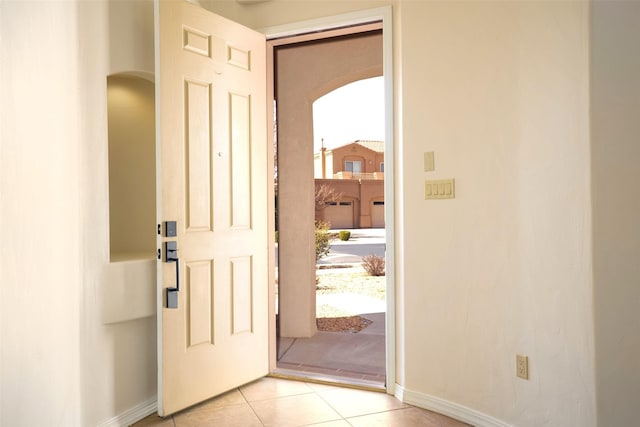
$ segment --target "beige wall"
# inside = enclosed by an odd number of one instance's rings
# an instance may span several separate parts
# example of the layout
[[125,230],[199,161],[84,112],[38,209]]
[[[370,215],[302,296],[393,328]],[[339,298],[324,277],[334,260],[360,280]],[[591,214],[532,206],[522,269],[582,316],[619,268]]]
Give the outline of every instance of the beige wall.
[[107,85],[108,111],[109,201],[110,255],[112,261],[124,259],[141,258],[154,259],[156,250],[156,235],[149,229],[156,222],[155,165],[155,87],[153,82],[137,76],[121,75],[108,76]]
[[640,372],[633,368],[640,358],[640,335],[637,330],[640,320],[640,264],[637,259],[640,252],[640,230],[638,212],[640,208],[640,168],[637,163],[640,156],[640,57],[637,53],[638,40],[640,40],[640,2],[594,2],[592,6],[591,87],[592,172],[596,370],[598,426],[623,426],[637,424],[637,404],[640,393]]
[[389,5],[393,1],[383,0],[358,0],[354,1],[334,0],[271,0],[267,2],[245,3],[223,0],[200,0],[199,3],[204,7],[212,11],[242,24],[248,27],[260,30],[269,27],[277,26],[296,22],[358,11],[365,9]]
[[[397,134],[396,197],[397,295],[401,308],[397,377],[407,396],[428,406],[441,399],[517,426],[576,425],[624,426],[635,423],[639,375],[631,367],[640,356],[637,334],[637,214],[637,115],[638,64],[634,41],[638,38],[637,4],[605,3],[592,5],[593,39],[589,45],[589,4],[576,2],[401,2],[394,8]],[[116,4],[146,10],[142,15],[113,14],[104,2],[36,3],[4,2],[0,14],[3,59],[0,104],[1,289],[0,310],[0,425],[96,425],[154,397],[154,317],[107,325],[101,323],[102,294],[109,284],[101,277],[108,263],[106,75],[120,70],[150,70],[148,36],[139,26],[122,26],[115,22],[150,22],[149,9],[134,3]],[[257,28],[377,6],[386,2],[294,2],[276,0],[251,6],[226,1],[212,4],[224,14]],[[456,199],[425,202],[422,197],[424,179],[456,177]],[[531,380],[515,379],[514,353],[530,356]],[[423,173],[422,152],[435,151],[436,172]],[[114,39],[136,41],[113,48]],[[130,54],[129,47],[147,52],[145,56]]]
[[[404,260],[400,261],[405,272],[406,388],[468,407],[517,426],[562,425],[595,426],[590,192],[588,32],[588,4],[575,2],[454,2],[402,3],[402,54],[403,166],[405,204],[400,210],[405,222]],[[456,178],[456,199],[423,201],[424,179]],[[515,353],[529,356],[531,378],[527,382],[515,377]],[[435,151],[436,172],[424,173],[422,152]]]
[[[153,33],[153,10],[151,2],[3,2],[0,14],[3,59],[0,102],[2,175],[0,181],[1,216],[3,227],[2,258],[0,262],[2,297],[0,301],[1,323],[0,424],[10,426],[60,425],[69,426],[95,426],[155,398],[155,316],[149,312],[149,297],[153,308],[154,284],[144,298],[130,298],[122,275],[114,274],[109,261],[108,149],[106,81],[109,73],[135,70],[153,73]],[[104,315],[117,323],[105,324]]]
[[83,85],[76,48],[80,36],[75,3],[42,3],[35,12],[32,5],[19,2],[3,2],[0,8],[0,37],[2,49],[0,88],[0,220],[2,225],[0,267],[0,424],[4,426],[33,426],[54,423],[72,426],[81,425],[82,394],[80,366],[82,354],[79,344],[82,335],[80,302],[83,295],[83,240],[81,224],[84,214],[78,198],[83,186],[81,133],[85,129],[78,120],[83,114],[81,100]]
[[[79,43],[78,57],[84,64],[84,124],[87,128],[81,138],[83,149],[83,193],[79,196],[83,214],[83,295],[82,306],[83,320],[81,348],[82,354],[83,417],[82,425],[97,425],[138,405],[153,402],[156,395],[156,323],[154,307],[155,274],[145,261],[122,263],[109,262],[109,193],[107,101],[106,76],[124,72],[136,72],[143,75],[152,75],[154,70],[153,55],[153,6],[151,1],[127,2],[81,2],[77,3],[83,38]],[[147,191],[156,192],[154,186]],[[156,229],[153,221],[149,226]]]

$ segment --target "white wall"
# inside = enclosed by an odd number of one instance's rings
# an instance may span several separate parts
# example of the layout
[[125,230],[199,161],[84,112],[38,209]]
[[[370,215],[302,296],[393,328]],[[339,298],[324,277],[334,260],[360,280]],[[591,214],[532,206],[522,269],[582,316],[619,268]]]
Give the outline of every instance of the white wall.
[[627,426],[637,424],[638,398],[640,394],[640,371],[635,368],[640,357],[640,335],[637,330],[640,323],[640,265],[638,258],[640,251],[640,228],[639,224],[640,198],[640,168],[637,163],[640,158],[640,56],[637,51],[640,38],[640,2],[593,2],[592,7],[591,83],[592,117],[592,162],[595,324],[598,412],[598,426]]
[[198,2],[204,7],[216,13],[240,23],[248,27],[258,30],[269,27],[318,18],[383,6],[394,2],[394,0],[361,0],[355,1],[333,0],[311,0],[307,1],[275,0],[253,3],[222,0],[199,0]]
[[[403,161],[404,203],[402,214],[407,232],[404,246],[406,350],[406,389],[426,397],[432,396],[473,409],[518,426],[567,425],[595,426],[589,170],[588,4],[573,2],[494,3],[490,2],[402,2]],[[456,178],[456,199],[424,201],[424,179]],[[515,353],[529,356],[530,381],[515,377]],[[435,172],[423,173],[422,152],[435,151]]]
[[[130,283],[123,282],[137,266],[109,262],[109,192],[107,104],[107,75],[132,71],[152,74],[154,70],[153,53],[153,5],[151,1],[126,2],[90,2],[78,1],[79,23],[83,36],[79,44],[78,55],[82,63],[83,97],[82,119],[83,131],[81,148],[82,162],[82,184],[78,202],[82,208],[82,220],[83,288],[81,337],[83,410],[81,424],[87,426],[100,424],[136,406],[154,400],[156,393],[156,322],[153,310],[155,282],[151,274],[141,274],[142,282]],[[154,232],[154,223],[149,223],[150,233]],[[120,312],[114,311],[114,306],[121,306]],[[149,193],[154,193],[156,188],[149,188]]]
[[3,2],[0,6],[1,73],[0,86],[0,221],[2,225],[0,249],[0,325],[0,426],[81,425],[81,389],[79,337],[82,289],[82,237],[78,223],[83,219],[78,199],[82,178],[80,159],[81,136],[79,63],[76,48],[80,36],[74,3],[42,3],[36,8],[24,2]]
[[[155,397],[155,316],[147,311],[145,318],[106,325],[102,317],[110,286],[121,290],[121,283],[109,280],[109,256],[106,87],[108,73],[133,70],[153,72],[153,18],[152,2],[3,2],[0,8],[1,54],[2,69],[0,103],[1,110],[0,187],[2,235],[0,269],[2,277],[0,352],[0,425],[23,426],[47,425],[82,426],[97,425]],[[131,303],[128,299],[119,301],[123,307]]]

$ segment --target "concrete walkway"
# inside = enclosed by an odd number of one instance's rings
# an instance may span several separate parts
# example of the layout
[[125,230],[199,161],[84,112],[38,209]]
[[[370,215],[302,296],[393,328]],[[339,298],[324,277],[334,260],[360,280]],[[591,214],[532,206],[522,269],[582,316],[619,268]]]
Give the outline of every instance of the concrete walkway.
[[327,305],[334,307],[341,311],[355,314],[370,313],[384,313],[386,310],[386,302],[379,299],[363,295],[352,293],[342,293],[338,294],[316,295],[316,306]]
[[317,332],[312,338],[280,338],[279,359],[277,365],[279,370],[290,371],[295,375],[318,379],[338,380],[341,378],[346,382],[370,387],[383,388],[385,384],[385,313],[365,313],[360,315],[373,322],[359,333],[337,332]]

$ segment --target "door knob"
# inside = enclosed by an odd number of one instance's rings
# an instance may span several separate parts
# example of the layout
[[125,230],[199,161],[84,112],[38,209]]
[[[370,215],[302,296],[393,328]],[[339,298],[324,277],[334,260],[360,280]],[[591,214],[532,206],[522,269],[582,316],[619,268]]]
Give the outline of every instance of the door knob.
[[176,309],[178,308],[178,299],[180,287],[179,259],[177,253],[177,242],[173,241],[165,242],[165,262],[175,262],[176,279],[175,283],[176,283],[175,287],[170,287],[166,288],[166,302],[167,308]]

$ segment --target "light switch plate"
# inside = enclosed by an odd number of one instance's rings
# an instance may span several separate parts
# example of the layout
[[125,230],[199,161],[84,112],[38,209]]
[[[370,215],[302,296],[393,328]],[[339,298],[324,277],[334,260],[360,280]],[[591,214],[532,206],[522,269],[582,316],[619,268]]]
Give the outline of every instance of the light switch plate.
[[427,172],[433,171],[435,170],[434,161],[434,152],[425,152],[424,155],[424,171]]
[[425,199],[444,199],[455,198],[455,179],[446,179],[444,180],[429,180],[425,181]]

